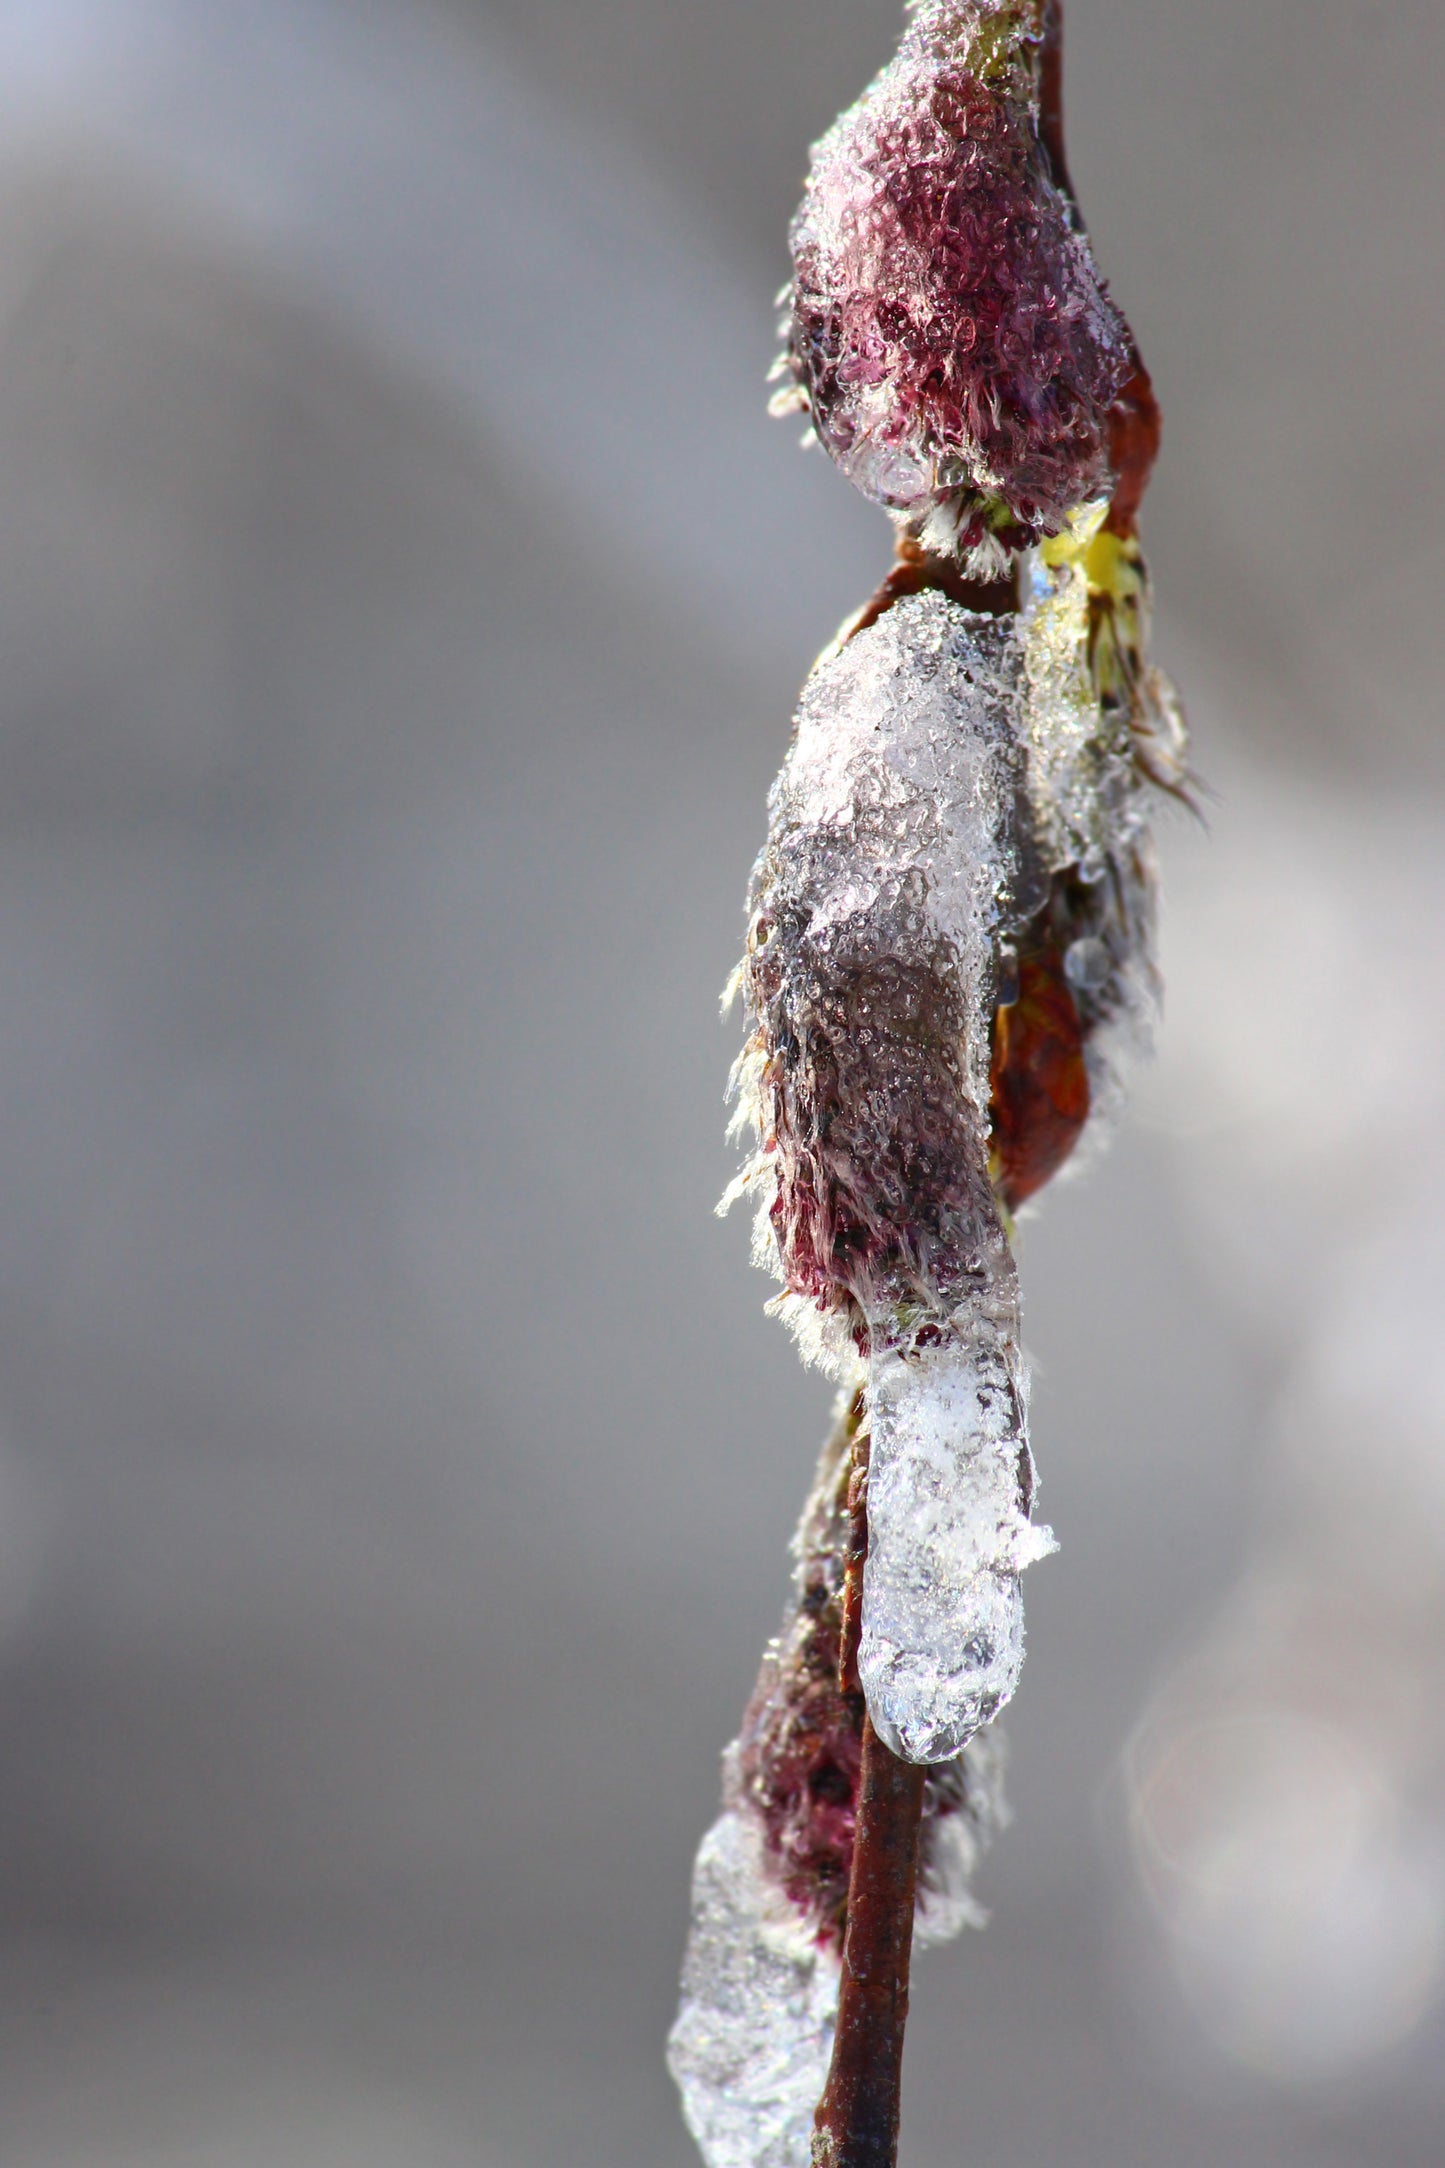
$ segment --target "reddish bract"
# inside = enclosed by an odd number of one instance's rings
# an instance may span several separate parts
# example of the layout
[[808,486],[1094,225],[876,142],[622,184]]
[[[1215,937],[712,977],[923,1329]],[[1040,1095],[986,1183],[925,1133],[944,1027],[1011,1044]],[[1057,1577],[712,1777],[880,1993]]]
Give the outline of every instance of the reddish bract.
[[1057,951],[1045,950],[1021,960],[1018,1000],[999,1011],[995,1022],[991,1074],[991,1138],[998,1188],[1010,1212],[1047,1183],[1070,1156],[1088,1119],[1090,1095],[1079,1012]]

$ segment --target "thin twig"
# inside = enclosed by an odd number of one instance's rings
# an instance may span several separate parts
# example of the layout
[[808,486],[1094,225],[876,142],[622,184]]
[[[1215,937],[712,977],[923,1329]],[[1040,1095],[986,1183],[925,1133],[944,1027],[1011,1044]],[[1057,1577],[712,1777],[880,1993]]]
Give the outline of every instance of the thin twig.
[[[919,1835],[926,1769],[899,1761],[879,1739],[865,1711],[841,1977],[840,2004],[828,2083],[816,2115],[813,2168],[895,2168],[899,2126],[902,2052],[907,2011]],[[857,1667],[867,1530],[868,1429],[860,1422],[853,1439],[853,1465],[848,1487],[850,1533],[846,1552],[839,1682],[844,1692],[861,1700]]]
[[840,2006],[828,2083],[817,2113],[813,2150],[814,2168],[895,2168],[900,2114],[901,2065],[907,2011],[920,1821],[926,1770],[897,1759],[881,1741],[865,1715],[854,1849],[842,1967]]

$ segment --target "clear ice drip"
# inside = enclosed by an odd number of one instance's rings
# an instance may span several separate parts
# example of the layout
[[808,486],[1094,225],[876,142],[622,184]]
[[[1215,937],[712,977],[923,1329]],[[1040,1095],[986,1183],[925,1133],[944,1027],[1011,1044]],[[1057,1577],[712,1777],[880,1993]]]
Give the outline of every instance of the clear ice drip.
[[1056,1548],[1051,1531],[1028,1520],[1033,1478],[1025,1425],[1025,1381],[1017,1337],[1017,1294],[1011,1262],[1000,1261],[973,1302],[956,1316],[942,1344],[874,1356],[867,1389],[871,1434],[867,1499],[868,1537],[859,1669],[871,1716],[884,1742],[905,1759],[929,1764],[950,1759],[1009,1700],[1017,1684],[1025,1650],[1020,1571]]
[[839,1995],[840,1963],[791,1907],[766,1869],[761,1828],[748,1809],[728,1809],[711,1828],[699,1851],[694,1875],[692,1924],[684,1967],[680,2008],[668,2042],[668,2066],[681,2094],[685,2119],[709,2168],[809,2168],[814,2113],[827,2076]]

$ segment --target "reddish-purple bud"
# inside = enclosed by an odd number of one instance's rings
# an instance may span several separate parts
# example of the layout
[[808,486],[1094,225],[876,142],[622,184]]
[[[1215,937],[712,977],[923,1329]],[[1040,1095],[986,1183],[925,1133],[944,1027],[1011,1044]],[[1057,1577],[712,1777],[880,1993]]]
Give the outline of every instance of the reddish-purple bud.
[[921,530],[932,548],[959,552],[1022,547],[1062,528],[1069,513],[1112,487],[1109,411],[1134,368],[1131,334],[1104,287],[1075,207],[1040,135],[1040,76],[1047,15],[1045,0],[928,0],[913,13],[897,57],[819,143],[792,236],[794,264],[789,368],[822,442],[856,487]]

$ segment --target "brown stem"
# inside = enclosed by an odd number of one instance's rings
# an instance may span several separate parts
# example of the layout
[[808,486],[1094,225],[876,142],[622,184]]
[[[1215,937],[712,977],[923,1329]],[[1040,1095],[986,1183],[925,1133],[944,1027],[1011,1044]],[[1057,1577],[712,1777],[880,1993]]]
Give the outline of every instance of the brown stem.
[[926,551],[913,536],[906,533],[899,535],[895,547],[896,562],[867,603],[849,620],[840,637],[845,643],[870,626],[904,596],[939,589],[966,609],[992,616],[1012,615],[1018,608],[1017,569],[1000,579],[987,581],[968,578],[955,560]]
[[1133,533],[1138,511],[1157,458],[1160,439],[1160,414],[1150,378],[1134,347],[1134,373],[1116,399],[1110,415],[1111,456],[1116,482],[1107,522],[1110,529],[1123,537]]
[[843,1558],[844,1574],[841,1601],[838,1683],[841,1694],[856,1697],[861,1707],[862,1691],[858,1668],[858,1656],[861,1637],[863,1578],[867,1549],[867,1478],[871,1440],[869,1431],[862,1419],[861,1394],[854,1404],[859,1413],[852,1441],[851,1464],[846,1495],[848,1526]]
[[843,1955],[840,2006],[828,2083],[817,2112],[812,2154],[814,2168],[896,2168],[902,2056],[907,2011],[920,1821],[926,1770],[896,1758],[878,1737],[865,1714],[854,1848]]
[[1045,17],[1045,32],[1040,65],[1040,102],[1039,135],[1056,186],[1074,202],[1074,193],[1069,175],[1064,145],[1063,112],[1063,0],[1050,0]]
[[[1135,344],[1132,353],[1133,372],[1116,398],[1109,417],[1110,453],[1116,483],[1106,524],[1115,534],[1131,536],[1159,449],[1161,419],[1149,376]],[[1082,224],[1067,165],[1064,141],[1063,90],[1063,0],[1048,0],[1040,65],[1039,94],[1039,136],[1055,185],[1067,196]]]

